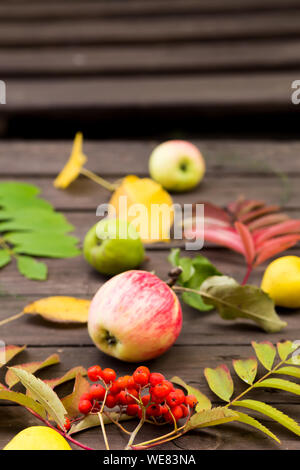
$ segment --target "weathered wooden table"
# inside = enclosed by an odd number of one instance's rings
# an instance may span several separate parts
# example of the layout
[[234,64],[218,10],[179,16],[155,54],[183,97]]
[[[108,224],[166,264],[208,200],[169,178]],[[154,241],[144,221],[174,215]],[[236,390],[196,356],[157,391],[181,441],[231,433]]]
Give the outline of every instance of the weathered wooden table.
[[[202,199],[224,204],[242,193],[247,197],[261,198],[271,202],[280,202],[284,200],[285,209],[295,217],[300,215],[298,176],[300,144],[296,142],[195,141],[205,155],[208,167],[205,179],[196,191],[174,196],[175,202],[192,202]],[[267,339],[274,342],[284,339],[300,339],[299,311],[282,312],[282,317],[288,321],[287,329],[277,334],[268,335],[247,322],[226,322],[218,317],[218,313],[200,313],[184,306],[184,326],[177,343],[166,354],[150,363],[151,369],[163,371],[168,377],[179,375],[186,381],[209,393],[203,375],[203,368],[225,362],[229,365],[234,358],[247,357],[252,354],[250,341]],[[13,179],[35,183],[41,187],[43,195],[67,216],[76,228],[76,234],[82,239],[88,228],[97,221],[95,210],[97,205],[108,200],[109,195],[95,184],[83,178],[78,180],[65,191],[56,190],[51,183],[68,156],[71,144],[69,142],[17,142],[1,143],[0,149],[1,171],[1,180]],[[112,366],[122,374],[133,370],[133,365],[123,363],[102,354],[92,345],[85,327],[66,327],[48,323],[36,317],[22,319],[2,327],[0,337],[8,344],[28,344],[28,349],[15,359],[15,363],[45,359],[50,353],[59,352],[61,356],[61,363],[39,373],[41,377],[56,377],[75,365],[89,366],[98,363],[108,367]],[[0,319],[20,311],[24,305],[38,298],[49,295],[73,295],[90,299],[105,279],[90,268],[81,256],[73,259],[47,261],[49,268],[49,279],[45,282],[28,281],[21,277],[12,263],[0,272],[1,297]],[[89,157],[89,168],[110,179],[122,176],[133,170],[137,175],[146,175],[148,156],[156,142],[85,142],[84,150]],[[278,449],[279,446],[263,435],[244,426],[234,423],[193,433],[169,444],[165,449]],[[18,407],[10,405],[1,405],[0,447],[21,429],[37,422],[30,414]],[[210,247],[202,251],[220,270],[241,280],[244,273],[244,264],[241,257],[222,248]],[[169,266],[167,260],[169,245],[159,246],[147,250],[149,259],[142,268],[155,271],[162,279],[166,279]],[[279,392],[265,391],[265,400],[300,420],[299,398]],[[267,424],[280,434],[283,449],[299,449],[299,442],[296,437],[273,423]],[[80,435],[81,441],[93,447],[104,448],[99,428]],[[119,431],[112,426],[108,426],[108,434],[113,448],[121,448],[125,442]],[[259,283],[264,265],[252,275],[252,282]],[[150,426],[143,431],[144,438],[150,436],[153,431]],[[71,386],[62,386],[58,393],[65,394]],[[298,247],[289,252],[300,255]],[[252,394],[257,397],[262,394],[261,390]],[[237,390],[241,387],[237,380]]]
[[[148,157],[157,142],[146,140],[99,140],[106,136],[167,136],[188,136],[191,129],[197,135],[218,135],[254,133],[283,136],[283,129],[290,133],[289,120],[300,108],[291,104],[291,82],[299,77],[299,0],[162,0],[68,1],[2,0],[0,7],[0,79],[7,83],[7,104],[0,107],[0,134],[14,139],[0,142],[0,176],[2,181],[13,179],[35,183],[41,187],[43,195],[68,217],[81,241],[90,226],[96,222],[96,205],[108,200],[109,194],[83,177],[65,191],[56,190],[51,183],[69,155],[71,141],[54,140],[58,138],[71,139],[77,130],[83,130],[87,136],[98,139],[84,142],[84,150],[89,159],[88,168],[112,180],[129,173],[146,176]],[[207,175],[196,191],[173,197],[179,203],[207,200],[223,205],[242,194],[249,198],[263,199],[270,203],[281,203],[290,215],[300,218],[300,143],[292,141],[240,140],[225,140],[215,137],[210,140],[194,140],[204,154],[207,164]],[[209,394],[202,368],[252,355],[251,340],[300,339],[300,311],[280,312],[289,326],[279,334],[267,335],[248,322],[225,322],[215,313],[200,313],[184,306],[184,328],[175,346],[149,365],[171,377],[175,374]],[[0,338],[8,344],[27,344],[28,348],[13,363],[42,360],[55,351],[61,354],[61,363],[39,373],[40,377],[56,377],[75,365],[89,366],[95,363],[115,367],[121,375],[134,368],[99,353],[90,341],[85,327],[65,327],[47,323],[39,318],[23,318],[0,329]],[[91,298],[105,279],[90,268],[81,257],[68,260],[48,260],[49,278],[46,283],[22,279],[13,264],[0,271],[0,319],[19,312],[28,302],[47,295],[70,295]],[[234,423],[191,434],[164,446],[171,449],[279,449],[278,445],[263,435],[244,426]],[[32,416],[18,406],[0,404],[0,448],[21,429],[37,422]],[[210,246],[202,251],[223,272],[241,280],[244,274],[244,262],[240,256],[221,248]],[[167,258],[170,246],[157,245],[146,250],[150,260],[143,265],[165,280],[169,267]],[[263,395],[268,401],[300,421],[300,403],[297,397],[269,390]],[[273,422],[266,423],[281,437],[283,449],[299,449],[299,439]],[[100,430],[95,428],[80,436],[80,440],[93,447],[104,448]],[[122,448],[126,442],[117,429],[107,426],[112,448]],[[264,265],[253,273],[251,281],[259,285]],[[153,429],[146,427],[142,437],[151,437]],[[68,384],[58,391],[63,395],[71,389]],[[14,140],[46,137],[53,140]],[[300,248],[293,248],[289,253],[300,254]]]

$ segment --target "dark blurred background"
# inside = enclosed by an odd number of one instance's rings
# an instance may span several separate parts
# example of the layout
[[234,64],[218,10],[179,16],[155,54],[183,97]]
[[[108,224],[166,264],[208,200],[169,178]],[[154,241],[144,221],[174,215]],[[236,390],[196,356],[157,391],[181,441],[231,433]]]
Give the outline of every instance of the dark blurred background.
[[205,136],[273,137],[277,138],[298,137],[299,131],[298,106],[291,104],[291,83],[300,77],[300,0],[51,0],[0,0],[0,79],[7,83],[7,103],[0,106],[0,134],[2,138],[24,138],[29,139],[72,138],[77,130],[82,130],[86,138],[92,139],[150,137],[154,138]]

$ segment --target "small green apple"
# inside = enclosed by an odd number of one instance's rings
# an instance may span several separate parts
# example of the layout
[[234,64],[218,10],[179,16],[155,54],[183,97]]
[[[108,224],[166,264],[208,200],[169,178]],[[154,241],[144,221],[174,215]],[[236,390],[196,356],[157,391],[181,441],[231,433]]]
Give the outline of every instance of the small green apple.
[[115,219],[107,219],[105,218],[92,227],[85,236],[83,247],[84,256],[88,263],[94,267],[98,271],[107,275],[114,275],[127,270],[133,269],[140,265],[144,258],[144,247],[139,235],[131,224],[121,220]]
[[195,145],[189,142],[180,140],[171,140],[158,145],[154,150],[150,156],[149,163],[149,171],[152,178],[163,186],[166,190],[182,192],[189,190],[196,186],[203,178],[205,171],[205,162],[202,155]]

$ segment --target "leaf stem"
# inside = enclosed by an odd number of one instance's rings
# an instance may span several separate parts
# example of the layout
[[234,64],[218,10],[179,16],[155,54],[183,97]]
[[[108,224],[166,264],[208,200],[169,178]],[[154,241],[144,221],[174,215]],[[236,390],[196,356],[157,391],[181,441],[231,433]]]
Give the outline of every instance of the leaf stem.
[[23,311],[19,313],[3,320],[1,321],[0,322],[0,326],[4,326],[3,325],[8,323],[21,317],[26,314]]
[[91,171],[85,168],[82,168],[80,172],[83,175],[92,180],[106,189],[112,192],[114,192],[118,187],[118,185],[110,183],[101,177],[97,175]]
[[243,280],[241,284],[241,285],[245,285],[246,284],[251,273],[253,269],[253,266],[252,265],[248,265],[247,268],[247,270]]

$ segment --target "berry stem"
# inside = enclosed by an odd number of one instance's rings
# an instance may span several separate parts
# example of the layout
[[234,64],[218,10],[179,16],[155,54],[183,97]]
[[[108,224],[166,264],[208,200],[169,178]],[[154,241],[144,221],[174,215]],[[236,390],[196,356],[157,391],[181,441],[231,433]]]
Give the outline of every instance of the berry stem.
[[129,435],[131,435],[131,432],[126,430],[120,423],[113,418],[112,417],[110,414],[104,411],[105,416],[110,419],[112,423],[119,427],[123,432]]
[[142,416],[139,423],[131,434],[130,438],[126,447],[125,446],[125,450],[130,450],[133,443],[136,436],[142,427],[145,421],[146,415],[146,409],[144,406],[142,409]]

